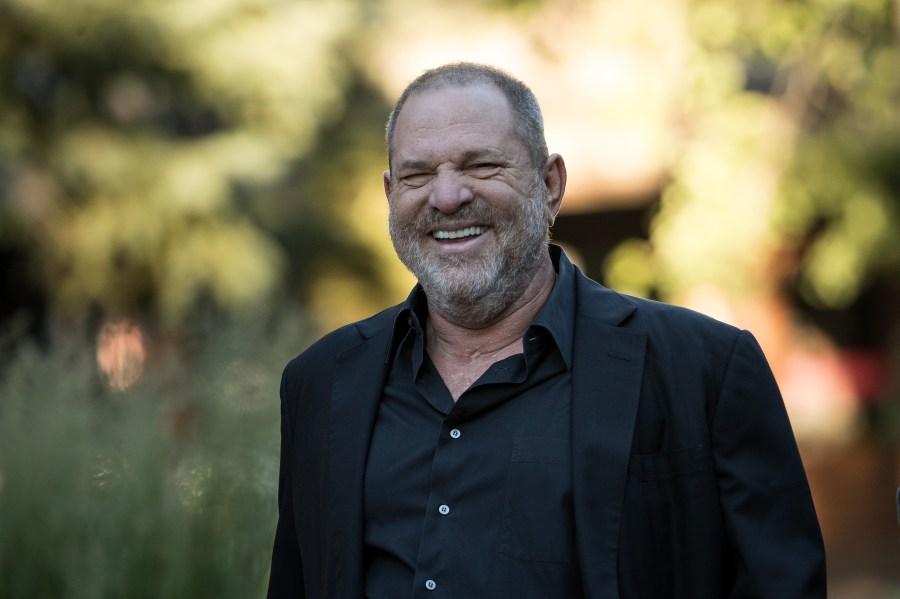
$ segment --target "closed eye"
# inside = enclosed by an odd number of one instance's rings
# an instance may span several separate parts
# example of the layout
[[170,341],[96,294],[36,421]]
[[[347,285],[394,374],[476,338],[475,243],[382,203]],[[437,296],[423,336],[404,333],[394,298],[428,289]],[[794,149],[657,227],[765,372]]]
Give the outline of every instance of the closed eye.
[[413,173],[405,174],[399,180],[406,185],[412,187],[419,187],[426,184],[430,180],[432,175],[430,173],[422,172],[417,172]]
[[467,170],[475,176],[482,177],[493,175],[501,169],[502,165],[490,162],[480,162],[469,165]]

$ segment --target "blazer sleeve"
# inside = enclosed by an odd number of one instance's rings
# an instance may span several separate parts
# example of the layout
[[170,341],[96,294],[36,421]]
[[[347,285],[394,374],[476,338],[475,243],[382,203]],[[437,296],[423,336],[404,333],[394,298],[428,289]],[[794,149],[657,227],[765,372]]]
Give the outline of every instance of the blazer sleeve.
[[291,461],[293,441],[293,420],[286,391],[287,386],[288,366],[282,376],[280,396],[281,400],[281,434],[279,480],[278,485],[278,510],[279,514],[273,549],[267,599],[301,599],[305,598],[301,556],[295,530],[291,475]]
[[737,576],[731,597],[758,597],[825,598],[826,590],[824,546],[806,476],[778,387],[759,345],[749,332],[742,331],[736,339],[713,414],[712,442],[718,489]]

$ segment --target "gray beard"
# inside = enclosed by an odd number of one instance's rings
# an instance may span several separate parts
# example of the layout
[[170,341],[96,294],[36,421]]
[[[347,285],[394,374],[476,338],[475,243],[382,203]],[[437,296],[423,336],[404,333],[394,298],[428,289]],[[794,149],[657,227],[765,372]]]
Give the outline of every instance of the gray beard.
[[[402,262],[417,278],[424,290],[430,307],[437,310],[451,322],[471,328],[477,328],[493,322],[521,296],[534,278],[547,251],[548,237],[548,222],[543,194],[533,192],[527,201],[521,218],[509,224],[486,210],[465,207],[454,216],[423,219],[429,221],[400,225],[392,210],[389,219],[391,237],[396,251]],[[458,256],[428,256],[419,242],[423,230],[433,229],[439,223],[445,225],[470,218],[473,213],[478,214],[477,221],[490,223],[495,227],[498,243],[497,251],[477,258]]]

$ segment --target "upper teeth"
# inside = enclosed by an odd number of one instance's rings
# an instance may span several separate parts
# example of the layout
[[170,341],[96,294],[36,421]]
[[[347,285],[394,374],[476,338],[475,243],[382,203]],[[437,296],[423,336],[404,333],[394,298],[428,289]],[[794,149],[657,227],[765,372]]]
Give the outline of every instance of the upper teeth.
[[474,226],[454,231],[435,231],[433,234],[434,238],[439,239],[456,239],[475,235],[479,235],[484,232],[484,228],[479,226]]

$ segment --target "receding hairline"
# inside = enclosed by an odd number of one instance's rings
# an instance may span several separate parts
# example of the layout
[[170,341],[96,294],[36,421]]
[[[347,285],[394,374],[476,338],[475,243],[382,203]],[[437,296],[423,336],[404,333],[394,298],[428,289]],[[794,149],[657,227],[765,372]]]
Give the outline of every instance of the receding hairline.
[[520,80],[503,70],[489,65],[466,62],[459,62],[444,65],[424,72],[407,86],[397,101],[386,124],[386,137],[389,169],[393,152],[394,134],[399,117],[410,98],[445,89],[463,89],[469,87],[484,86],[494,90],[504,99],[512,117],[514,127],[518,136],[522,139],[536,168],[540,166],[548,155],[543,126],[543,119],[539,104],[532,90]]
[[[516,112],[511,102],[502,89],[489,81],[473,81],[460,84],[450,82],[416,89],[405,98],[401,109],[393,115],[392,127],[390,139],[392,144],[396,137],[398,124],[403,119],[408,119],[408,111],[416,112],[414,105],[421,101],[427,101],[426,98],[439,96],[443,94],[451,94],[458,91],[463,92],[471,92],[477,94],[483,90],[501,102],[500,106],[504,107],[510,126],[516,129],[524,129],[523,125],[516,118]],[[493,102],[476,96],[470,104],[474,106],[484,106],[486,102]],[[434,111],[427,113],[429,116],[434,114]]]

